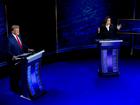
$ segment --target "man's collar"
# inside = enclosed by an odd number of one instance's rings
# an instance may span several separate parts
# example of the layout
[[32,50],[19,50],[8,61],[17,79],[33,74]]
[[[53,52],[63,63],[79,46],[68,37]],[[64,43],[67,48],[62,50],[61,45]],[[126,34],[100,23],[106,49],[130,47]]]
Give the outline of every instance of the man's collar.
[[17,36],[16,35],[12,33],[13,36]]

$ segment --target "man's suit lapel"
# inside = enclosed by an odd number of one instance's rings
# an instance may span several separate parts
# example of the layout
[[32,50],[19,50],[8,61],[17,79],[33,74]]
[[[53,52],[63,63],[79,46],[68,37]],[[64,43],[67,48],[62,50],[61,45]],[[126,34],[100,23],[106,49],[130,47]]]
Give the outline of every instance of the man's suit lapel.
[[13,41],[15,42],[16,46],[18,46],[19,49],[21,47],[19,46],[17,41],[13,35],[12,34]]

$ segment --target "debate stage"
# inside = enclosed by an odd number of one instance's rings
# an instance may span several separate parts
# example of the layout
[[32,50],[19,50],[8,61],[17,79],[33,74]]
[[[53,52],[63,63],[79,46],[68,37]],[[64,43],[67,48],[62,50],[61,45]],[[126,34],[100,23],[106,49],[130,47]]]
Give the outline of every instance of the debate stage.
[[58,59],[55,61],[48,62],[48,61],[44,64],[43,65],[43,69],[41,70],[41,74],[42,82],[45,87],[47,91],[47,93],[43,96],[34,101],[30,101],[19,97],[19,96],[9,90],[9,82],[8,78],[3,78],[0,82],[1,87],[0,92],[0,101],[1,105],[34,105],[140,105],[139,96],[140,98],[140,58],[134,57],[120,57],[120,76],[114,77],[102,77],[98,76],[99,59],[92,56],[93,57],[82,57],[78,56],[80,57],[70,57],[69,59],[65,57],[64,59]]

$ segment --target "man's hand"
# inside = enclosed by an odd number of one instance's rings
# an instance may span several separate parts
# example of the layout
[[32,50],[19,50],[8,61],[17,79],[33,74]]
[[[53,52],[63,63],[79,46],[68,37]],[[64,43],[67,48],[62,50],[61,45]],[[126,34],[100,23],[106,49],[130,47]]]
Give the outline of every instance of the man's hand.
[[28,49],[28,52],[34,52],[36,50],[32,49]]
[[17,57],[18,56],[13,56],[12,59],[14,61],[22,59]]

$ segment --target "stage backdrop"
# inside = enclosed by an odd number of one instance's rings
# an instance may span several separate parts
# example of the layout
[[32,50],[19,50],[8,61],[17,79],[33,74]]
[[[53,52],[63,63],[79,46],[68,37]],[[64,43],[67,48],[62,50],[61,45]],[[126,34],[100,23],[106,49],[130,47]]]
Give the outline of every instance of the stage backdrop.
[[[88,0],[57,0],[57,10],[58,18],[57,16],[58,28],[58,33],[57,40],[58,48],[58,52],[76,49],[83,48],[90,48],[94,47],[96,37],[97,33],[97,29],[101,24],[104,18],[109,15],[109,16],[113,17],[113,20],[117,19],[120,16],[124,16],[124,13],[128,19],[131,14],[132,13],[130,9],[131,9],[130,2],[131,0]],[[127,11],[131,12],[129,13],[129,15]],[[126,4],[128,5],[123,5]],[[123,10],[123,14],[122,12]]]
[[6,39],[5,41],[6,33],[6,21],[5,10],[5,6],[3,2],[3,0],[0,0],[0,59],[3,55],[3,53],[4,55],[7,49],[6,48]]
[[96,35],[97,31],[97,29],[103,19],[107,14],[107,7],[108,7],[105,2],[107,0],[57,0],[58,8],[58,44],[58,48],[59,52],[61,50],[66,51],[66,49],[70,49],[71,50],[75,48],[77,49],[83,46],[93,45]]

